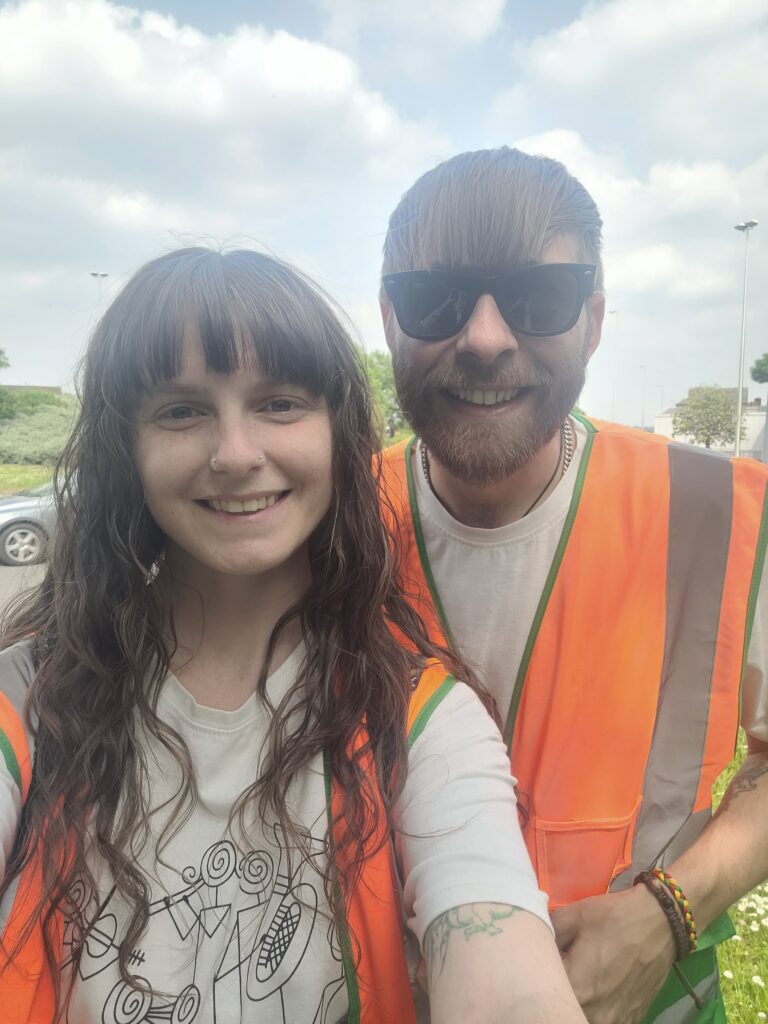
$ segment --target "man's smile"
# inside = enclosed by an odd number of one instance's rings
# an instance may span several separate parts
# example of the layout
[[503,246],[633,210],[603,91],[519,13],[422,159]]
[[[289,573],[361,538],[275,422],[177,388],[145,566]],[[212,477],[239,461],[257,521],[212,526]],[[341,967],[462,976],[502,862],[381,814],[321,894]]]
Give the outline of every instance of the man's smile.
[[470,389],[446,388],[445,390],[450,396],[463,402],[484,406],[489,406],[512,401],[529,389],[520,387],[503,390],[485,389]]

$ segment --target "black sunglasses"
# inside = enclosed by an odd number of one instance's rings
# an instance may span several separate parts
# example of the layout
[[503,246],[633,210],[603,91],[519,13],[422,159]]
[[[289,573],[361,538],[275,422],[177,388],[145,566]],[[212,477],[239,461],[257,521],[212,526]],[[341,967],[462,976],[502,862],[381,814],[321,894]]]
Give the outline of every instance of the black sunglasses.
[[441,341],[455,336],[466,326],[480,297],[488,293],[494,298],[500,313],[511,329],[533,337],[555,336],[570,330],[577,322],[585,300],[595,291],[596,265],[568,263],[553,263],[525,267],[504,275],[488,276],[453,270],[413,271],[388,275],[383,278],[383,286],[393,306],[401,330],[411,338],[423,341]]

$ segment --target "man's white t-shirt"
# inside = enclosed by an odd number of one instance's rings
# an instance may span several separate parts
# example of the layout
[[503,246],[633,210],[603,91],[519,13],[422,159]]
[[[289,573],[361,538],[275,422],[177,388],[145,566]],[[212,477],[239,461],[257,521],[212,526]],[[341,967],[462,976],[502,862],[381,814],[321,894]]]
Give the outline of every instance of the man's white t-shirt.
[[[105,864],[93,861],[97,891],[78,886],[72,896],[93,926],[80,959],[67,1020],[73,1024],[120,1024],[166,1020],[184,1024],[334,1024],[345,1017],[349,1003],[338,935],[330,920],[320,873],[325,864],[324,841],[328,819],[322,758],[302,773],[289,795],[292,817],[307,829],[307,855],[288,854],[284,836],[276,822],[263,823],[254,812],[247,820],[247,837],[228,819],[235,800],[257,779],[269,719],[263,701],[254,694],[235,712],[200,706],[172,675],[162,686],[157,709],[161,720],[173,728],[188,746],[196,774],[198,797],[178,829],[166,829],[182,780],[178,763],[154,737],[143,736],[153,812],[145,836],[138,832],[131,855],[149,885],[150,916],[147,928],[129,955],[129,968],[153,990],[145,994],[120,980],[117,955],[129,911],[118,899]],[[410,749],[406,784],[394,811],[398,865],[402,874],[404,915],[419,945],[430,922],[450,909],[467,903],[494,902],[520,907],[549,923],[546,896],[539,891],[520,832],[508,758],[495,724],[470,689],[458,682],[440,703]],[[20,813],[18,788],[0,756],[0,875],[13,844]],[[304,654],[302,645],[268,678],[267,690],[275,706],[293,685]],[[13,667],[13,648],[0,654],[0,691]],[[80,941],[71,923],[65,930],[65,955]],[[419,950],[411,945],[412,973]]]
[[[454,641],[467,662],[477,671],[482,682],[496,699],[503,721],[509,708],[522,656],[571,503],[586,438],[585,427],[573,420],[577,442],[574,458],[559,484],[538,507],[521,519],[495,529],[469,527],[456,520],[437,499],[425,477],[420,456],[420,443],[414,446],[413,463],[415,487],[424,540],[429,563]],[[768,598],[764,573],[747,662],[759,671],[746,674],[742,697],[742,726],[754,737],[768,742],[768,687],[766,683],[765,638],[768,634]]]

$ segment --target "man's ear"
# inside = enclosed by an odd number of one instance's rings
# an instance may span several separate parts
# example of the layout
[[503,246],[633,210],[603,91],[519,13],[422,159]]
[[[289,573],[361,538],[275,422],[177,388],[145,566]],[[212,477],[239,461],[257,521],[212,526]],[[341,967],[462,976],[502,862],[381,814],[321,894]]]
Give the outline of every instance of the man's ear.
[[590,312],[589,323],[591,328],[590,335],[587,344],[587,358],[590,359],[598,347],[601,339],[602,327],[605,314],[605,306],[606,302],[604,293],[597,293],[589,298],[590,307],[589,308]]
[[393,308],[388,298],[382,293],[379,297],[379,302],[386,342],[391,353],[394,352],[395,346],[394,332],[395,320]]

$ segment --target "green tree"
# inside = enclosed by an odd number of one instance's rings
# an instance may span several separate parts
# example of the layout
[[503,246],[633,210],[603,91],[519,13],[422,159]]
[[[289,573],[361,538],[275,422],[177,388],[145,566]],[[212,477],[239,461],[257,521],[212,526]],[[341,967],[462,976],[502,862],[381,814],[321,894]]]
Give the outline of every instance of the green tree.
[[[751,368],[751,376],[754,381],[761,384],[768,383],[768,353],[764,353],[761,357],[757,359]],[[761,459],[765,462],[768,455],[768,402],[766,402],[765,424],[763,433],[762,452]]]
[[7,354],[4,348],[0,346],[0,369],[9,368],[10,364]]
[[[691,389],[688,398],[679,403],[675,411],[673,421],[673,436],[687,435],[694,443],[710,448],[713,443],[726,446],[735,444],[737,395],[733,389],[724,389],[715,385]],[[743,419],[740,436],[744,436]]]
[[404,426],[405,421],[398,402],[390,354],[379,349],[365,353],[364,360],[377,411],[382,425],[382,429],[390,439]]
[[761,357],[756,360],[751,369],[751,376],[754,381],[758,383],[768,383],[768,353],[764,353]]

